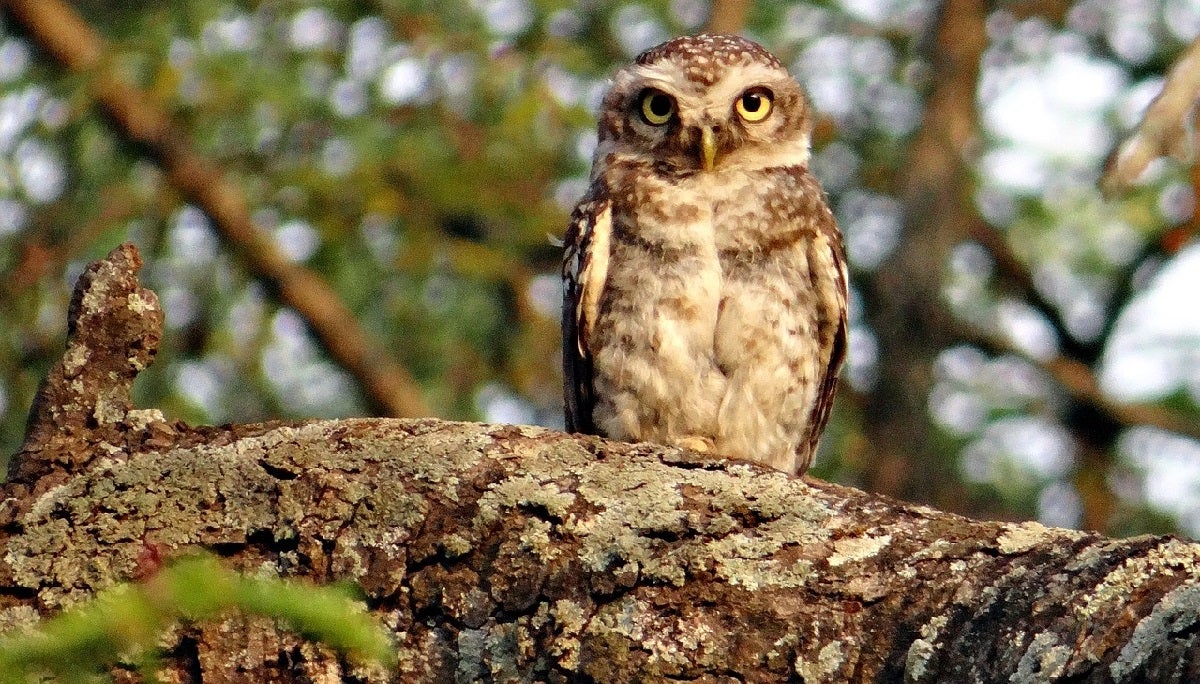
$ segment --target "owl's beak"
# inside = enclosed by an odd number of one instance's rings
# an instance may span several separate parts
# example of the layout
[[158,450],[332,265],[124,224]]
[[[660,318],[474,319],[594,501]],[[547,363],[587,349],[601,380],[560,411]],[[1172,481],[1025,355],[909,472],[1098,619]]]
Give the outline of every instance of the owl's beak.
[[709,172],[714,168],[717,148],[713,127],[709,126],[702,126],[701,131],[700,150],[704,169]]

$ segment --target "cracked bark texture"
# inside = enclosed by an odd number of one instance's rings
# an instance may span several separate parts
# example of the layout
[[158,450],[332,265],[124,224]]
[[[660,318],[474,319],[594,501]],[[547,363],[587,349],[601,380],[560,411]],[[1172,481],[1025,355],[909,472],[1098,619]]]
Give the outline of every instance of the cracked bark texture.
[[[161,311],[153,295],[137,286],[138,253],[125,245],[84,273],[72,303],[68,350],[35,401],[27,441],[14,461],[0,507],[0,628],[11,630],[138,574],[139,558],[149,543],[169,554],[205,546],[244,572],[359,582],[370,609],[394,632],[400,654],[395,673],[360,669],[264,620],[232,616],[219,623],[179,627],[163,637],[162,679],[169,682],[280,681],[518,682],[522,681],[885,682],[1200,681],[1200,546],[1170,537],[1112,538],[1026,523],[980,522],[810,479],[799,480],[749,464],[721,461],[666,447],[614,443],[529,427],[395,419],[366,419],[210,427],[168,423],[156,411],[134,409],[127,392],[134,377],[152,359],[161,331]],[[117,680],[134,681],[133,673],[117,669]]]

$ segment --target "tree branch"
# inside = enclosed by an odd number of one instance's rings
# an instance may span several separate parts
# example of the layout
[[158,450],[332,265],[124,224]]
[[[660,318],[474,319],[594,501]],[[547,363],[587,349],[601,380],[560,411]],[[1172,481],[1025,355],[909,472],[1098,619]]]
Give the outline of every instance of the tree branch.
[[1038,368],[1048,376],[1074,401],[1092,408],[1124,427],[1146,426],[1173,433],[1180,436],[1200,441],[1200,425],[1179,413],[1155,404],[1128,404],[1115,401],[1103,392],[1092,368],[1078,360],[1060,355],[1045,359],[1033,358],[1008,341],[996,335],[986,335],[972,329],[960,329],[960,337],[965,341],[991,354],[1009,354],[1022,359]]
[[191,202],[205,212],[226,244],[235,249],[252,274],[276,290],[283,302],[297,310],[331,358],[354,376],[376,411],[393,416],[418,416],[430,413],[411,374],[365,331],[337,294],[320,276],[287,259],[271,237],[255,225],[243,194],[225,178],[216,165],[200,156],[190,145],[186,136],[148,96],[129,85],[104,65],[106,48],[100,36],[69,6],[60,0],[0,0],[32,39],[69,71],[88,77],[94,94],[121,136],[145,149],[162,167],[167,178]]
[[1006,289],[1017,299],[1029,305],[1044,317],[1055,333],[1060,345],[1070,354],[1084,351],[1067,327],[1057,306],[1046,298],[1037,288],[1032,275],[1027,267],[1012,251],[1004,235],[976,215],[967,230],[968,236],[982,247],[993,258],[1000,283]]
[[[88,270],[77,289],[65,366],[82,353],[91,357],[74,375],[50,375],[16,471],[0,492],[0,625],[14,628],[136,574],[144,553],[175,554],[197,546],[214,547],[242,571],[359,582],[369,608],[394,632],[400,652],[396,682],[511,680],[556,681],[966,681],[1053,680],[1190,681],[1200,670],[1200,545],[1164,536],[1119,540],[1038,525],[979,522],[827,483],[659,446],[625,444],[525,427],[422,420],[369,419],[207,428],[169,425],[129,407],[128,372],[162,320],[156,306],[132,306],[138,262],[128,245]],[[171,632],[159,675],[166,681],[383,680],[385,674],[356,669],[262,619],[235,617]],[[94,384],[95,392],[62,394],[75,381]],[[116,409],[93,421],[101,395]]]
[[[960,331],[960,336],[983,348],[1018,355],[1036,365],[1057,381],[1075,401],[1090,405],[1124,426],[1148,425],[1200,441],[1200,425],[1172,411],[1151,405],[1131,405],[1114,401],[1103,393],[1090,365],[1070,352],[1082,351],[1078,344],[1064,344],[1067,354],[1046,360],[1032,359],[1008,343],[967,331]],[[984,225],[980,224],[973,227],[969,234],[995,258],[998,273],[1015,297],[1044,315],[1064,343],[1071,339],[1055,307],[1042,297],[1033,284],[1032,278],[998,233]],[[1122,281],[1118,292],[1114,297],[1102,339],[1106,340],[1120,311],[1120,303],[1127,302],[1133,290],[1130,273]],[[1154,257],[1159,252],[1152,244],[1135,263],[1142,263]]]

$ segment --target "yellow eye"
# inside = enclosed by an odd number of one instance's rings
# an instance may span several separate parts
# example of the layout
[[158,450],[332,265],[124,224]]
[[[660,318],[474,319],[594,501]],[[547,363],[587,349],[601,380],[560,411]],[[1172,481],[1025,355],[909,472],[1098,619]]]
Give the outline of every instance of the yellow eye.
[[662,125],[668,122],[675,111],[675,100],[668,95],[660,91],[652,89],[646,89],[640,97],[640,112],[643,119],[648,123],[655,126]]
[[771,112],[773,103],[773,94],[766,87],[757,87],[746,91],[735,103],[735,108],[738,114],[746,121],[752,123],[759,122],[765,119]]

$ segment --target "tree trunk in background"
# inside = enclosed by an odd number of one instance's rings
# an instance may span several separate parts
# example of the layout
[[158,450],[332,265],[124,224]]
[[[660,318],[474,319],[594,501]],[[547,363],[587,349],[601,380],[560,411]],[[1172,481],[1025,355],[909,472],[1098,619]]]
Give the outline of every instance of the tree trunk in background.
[[0,623],[10,628],[71,604],[136,573],[147,543],[170,554],[213,545],[239,570],[360,583],[371,611],[393,630],[399,647],[398,672],[388,675],[355,668],[265,620],[237,616],[172,631],[159,672],[163,681],[657,681],[681,679],[692,681],[1195,681],[1200,675],[1200,546],[1164,536],[1115,541],[1087,533],[968,519],[825,483],[664,447],[616,443],[533,428],[424,420],[370,419],[198,428],[163,421],[156,410],[134,410],[127,391],[134,377],[152,359],[162,329],[157,297],[137,285],[138,253],[126,245],[84,272],[72,303],[68,349],[39,393],[26,443],[14,462],[0,511]]
[[864,480],[868,490],[934,504],[950,510],[963,507],[959,492],[945,485],[958,482],[958,476],[938,477],[958,465],[946,458],[947,449],[933,441],[937,431],[931,422],[928,406],[936,355],[954,342],[954,324],[942,298],[943,277],[951,248],[964,239],[976,216],[971,200],[971,171],[968,163],[977,134],[976,90],[981,56],[986,45],[984,26],[987,8],[978,0],[949,0],[942,6],[931,55],[933,84],[926,105],[925,117],[899,179],[899,194],[904,202],[905,224],[895,252],[874,273],[864,291],[868,319],[879,340],[878,381],[862,413],[874,461]]

